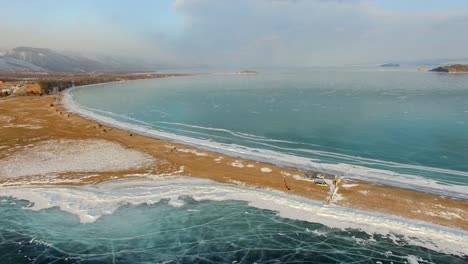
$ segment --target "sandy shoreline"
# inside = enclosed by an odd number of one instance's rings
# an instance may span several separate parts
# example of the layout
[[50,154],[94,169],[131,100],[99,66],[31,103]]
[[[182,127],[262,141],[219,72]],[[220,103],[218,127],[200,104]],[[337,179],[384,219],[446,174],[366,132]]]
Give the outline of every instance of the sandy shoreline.
[[[231,157],[133,134],[126,131],[105,126],[66,112],[58,104],[57,97],[44,96],[42,97],[19,97],[0,101],[0,160],[13,162],[14,157],[20,157],[21,153],[34,148],[44,142],[54,140],[102,140],[119,144],[128,149],[135,150],[152,157],[152,161],[144,166],[117,170],[63,171],[56,173],[57,184],[88,184],[140,174],[173,175],[181,174],[201,178],[207,178],[218,182],[274,189],[326,203],[330,197],[330,189],[302,180],[303,172],[298,170],[283,168],[269,164]],[[394,215],[451,227],[468,231],[468,202],[425,193],[354,181],[343,180],[330,203],[346,207]],[[15,185],[22,183],[50,183],[50,176],[29,176],[7,177],[0,175],[0,186]]]

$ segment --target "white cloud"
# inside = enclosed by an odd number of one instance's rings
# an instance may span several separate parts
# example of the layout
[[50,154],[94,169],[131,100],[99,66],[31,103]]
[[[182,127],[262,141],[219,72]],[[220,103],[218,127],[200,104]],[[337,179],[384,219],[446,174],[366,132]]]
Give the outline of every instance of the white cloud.
[[468,11],[429,13],[404,13],[388,12],[380,8],[372,1],[298,1],[276,0],[250,1],[244,0],[236,1],[201,0],[193,1],[178,0],[175,7],[186,17],[186,30],[182,52],[197,54],[196,59],[212,64],[215,57],[219,64],[304,65],[353,63],[373,61],[443,57],[468,57],[468,51],[464,47],[468,46]]
[[[184,27],[176,34],[161,33],[156,28],[152,31],[142,31],[137,28],[123,27],[108,21],[87,19],[83,22],[63,28],[58,26],[48,25],[44,26],[40,21],[35,25],[16,25],[0,23],[0,32],[3,46],[14,46],[25,45],[92,52],[133,55],[166,62],[171,61],[180,65],[189,64],[234,65],[232,66],[257,65],[304,66],[330,64],[346,64],[411,59],[454,57],[468,57],[468,10],[431,12],[403,13],[383,10],[372,0],[258,0],[254,1],[248,0],[175,0],[173,7],[184,19]],[[136,13],[134,19],[139,19]]]

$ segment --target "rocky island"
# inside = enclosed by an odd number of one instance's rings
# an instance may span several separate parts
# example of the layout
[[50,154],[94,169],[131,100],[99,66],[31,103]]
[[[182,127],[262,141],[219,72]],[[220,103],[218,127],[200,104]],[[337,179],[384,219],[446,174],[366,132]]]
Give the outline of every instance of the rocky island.
[[398,67],[401,65],[394,63],[388,63],[380,65],[380,67]]
[[257,71],[253,70],[242,70],[238,72],[236,73],[238,74],[257,74]]
[[444,66],[438,67],[431,70],[433,72],[437,72],[456,73],[468,73],[468,65],[458,64],[454,64],[456,65]]

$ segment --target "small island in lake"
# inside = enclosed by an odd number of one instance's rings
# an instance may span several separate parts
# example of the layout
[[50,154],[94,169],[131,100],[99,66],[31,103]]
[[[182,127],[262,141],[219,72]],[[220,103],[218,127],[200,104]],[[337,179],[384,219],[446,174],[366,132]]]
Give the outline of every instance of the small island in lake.
[[236,73],[238,74],[257,74],[257,71],[251,70],[242,70],[238,72]]
[[258,72],[254,70],[242,70],[238,71],[234,71],[218,72],[216,72],[210,74],[219,75],[254,75],[258,74]]
[[468,73],[468,65],[459,64],[455,64],[453,65],[447,66],[443,66],[435,68],[430,71],[434,72],[438,72],[455,73]]
[[380,65],[380,67],[400,67],[400,64],[392,63],[388,63]]

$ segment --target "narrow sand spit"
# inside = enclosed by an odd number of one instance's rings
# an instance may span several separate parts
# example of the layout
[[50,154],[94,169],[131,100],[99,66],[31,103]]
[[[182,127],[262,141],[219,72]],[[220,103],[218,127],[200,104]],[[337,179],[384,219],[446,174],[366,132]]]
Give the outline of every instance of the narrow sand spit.
[[[138,175],[181,175],[209,179],[219,182],[280,191],[290,194],[304,197],[324,203],[329,199],[331,190],[304,180],[304,171],[276,166],[263,162],[255,162],[237,157],[232,157],[191,147],[138,135],[131,132],[105,126],[70,113],[65,113],[63,108],[57,106],[55,97],[50,96],[41,97],[20,97],[0,101],[1,115],[8,117],[0,119],[0,186],[7,186],[39,183],[76,185],[93,184]],[[389,214],[420,220],[450,227],[468,230],[468,201],[454,199],[426,193],[344,179],[335,193],[333,204],[345,207]],[[42,129],[31,129],[22,125],[36,126],[41,125]],[[272,171],[262,172],[261,168],[267,168]],[[26,175],[44,174],[32,177]],[[433,207],[438,203],[442,207]],[[254,169],[247,165],[255,165]],[[241,163],[244,169],[240,169]]]

